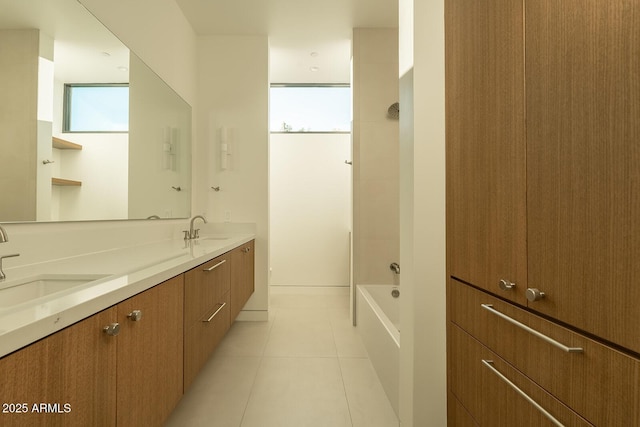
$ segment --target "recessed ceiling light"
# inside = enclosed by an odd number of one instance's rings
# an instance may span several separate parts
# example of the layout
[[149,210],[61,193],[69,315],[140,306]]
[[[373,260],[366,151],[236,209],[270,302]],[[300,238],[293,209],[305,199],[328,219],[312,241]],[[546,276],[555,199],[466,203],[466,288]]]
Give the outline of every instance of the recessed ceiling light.
[[128,68],[124,66],[119,66],[116,68],[120,71],[124,72],[128,71]]
[[109,57],[112,55],[108,52],[104,51],[100,53],[102,54],[101,55],[105,57]]
[[313,66],[308,69],[312,72],[316,72],[319,71],[319,67],[315,66]]
[[319,55],[318,52],[314,52],[316,51],[312,52],[311,51],[310,56],[315,58],[316,57]]

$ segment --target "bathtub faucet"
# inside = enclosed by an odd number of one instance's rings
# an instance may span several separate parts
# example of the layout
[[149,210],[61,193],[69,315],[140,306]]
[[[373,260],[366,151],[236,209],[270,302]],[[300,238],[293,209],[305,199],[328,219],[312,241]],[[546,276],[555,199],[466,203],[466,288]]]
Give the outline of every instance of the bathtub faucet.
[[399,275],[400,273],[400,267],[398,263],[394,262],[390,264],[390,271],[391,269],[394,273]]

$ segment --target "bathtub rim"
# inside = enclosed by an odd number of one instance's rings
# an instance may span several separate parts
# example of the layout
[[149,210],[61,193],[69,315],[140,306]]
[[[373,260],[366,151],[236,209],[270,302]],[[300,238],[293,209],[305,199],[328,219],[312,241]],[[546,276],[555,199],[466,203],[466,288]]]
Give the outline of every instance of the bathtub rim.
[[[372,308],[374,313],[393,340],[398,348],[400,348],[400,331],[378,304],[373,296],[368,292],[367,287],[379,286],[386,287],[390,289],[397,288],[397,286],[390,284],[382,285],[364,284],[355,285],[362,296]],[[356,310],[363,309],[360,307],[356,307]],[[390,294],[388,298],[393,298]],[[382,312],[385,316],[381,315]]]

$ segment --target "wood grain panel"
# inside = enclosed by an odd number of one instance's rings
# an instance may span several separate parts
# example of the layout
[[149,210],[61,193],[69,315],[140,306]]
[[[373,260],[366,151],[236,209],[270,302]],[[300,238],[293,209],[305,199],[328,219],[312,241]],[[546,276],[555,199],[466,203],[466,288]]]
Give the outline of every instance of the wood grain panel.
[[524,294],[517,289],[526,289],[526,175],[525,152],[523,2],[513,0],[489,0],[477,1],[451,0],[446,2],[446,107],[448,259],[450,275],[495,292],[501,292],[497,284],[501,278],[517,284],[516,290],[504,292],[505,297],[524,303]]
[[[110,308],[45,338],[5,357],[0,360],[0,397],[3,404],[26,404],[27,413],[0,413],[0,426],[65,426],[116,426],[116,337],[107,336],[102,331],[103,327],[116,321],[116,308]],[[35,412],[33,404],[39,409],[41,404],[49,404],[48,410],[52,410],[56,413]],[[65,403],[69,405],[70,412],[65,413]]]
[[[452,342],[452,347],[458,356],[454,360],[452,368],[455,372],[454,377],[458,379],[451,384],[451,391],[469,411],[473,415],[478,419],[480,425],[493,427],[534,426],[553,426],[554,424],[529,402],[519,395],[506,383],[482,363],[482,360],[490,360],[496,369],[540,405],[565,426],[588,426],[592,425],[523,375],[460,328],[454,326],[451,330],[450,338]],[[466,400],[471,396],[475,399],[473,403]]]
[[255,272],[255,242],[253,240],[233,250],[230,255],[231,269],[230,314],[232,323],[234,321],[254,291],[255,285],[254,270]]
[[[180,275],[118,304],[118,321],[121,325],[121,331],[118,337],[117,416],[117,427],[134,426],[162,426],[182,396],[183,392],[183,322],[184,280],[183,275]],[[127,316],[135,310],[142,310],[142,318],[138,321],[130,320]]]
[[[604,426],[627,425],[637,417],[637,412],[640,408],[638,375],[640,371],[640,361],[516,307],[464,284],[451,280],[449,285],[451,321],[476,338],[493,351],[595,425]],[[584,354],[566,353],[481,308],[480,304],[492,304],[496,310],[568,346],[584,348]]]
[[448,427],[479,427],[479,424],[475,421],[471,415],[467,410],[457,399],[451,392],[449,392],[447,401],[448,405],[448,412],[447,423]]
[[566,0],[560,1],[539,0],[527,3],[526,65],[527,69],[528,222],[529,284],[546,292],[546,298],[529,306],[640,354],[640,281],[640,167],[640,4],[634,0]]

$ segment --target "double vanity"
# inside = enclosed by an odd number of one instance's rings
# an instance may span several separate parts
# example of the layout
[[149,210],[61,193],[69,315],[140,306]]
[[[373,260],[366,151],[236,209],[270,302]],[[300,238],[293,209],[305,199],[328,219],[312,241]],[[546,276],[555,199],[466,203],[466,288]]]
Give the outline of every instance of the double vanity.
[[170,239],[157,242],[30,265],[7,273],[8,278],[0,283],[0,367],[1,425],[92,426],[162,425],[254,291],[254,234],[229,234],[224,235],[206,235],[192,240]]

